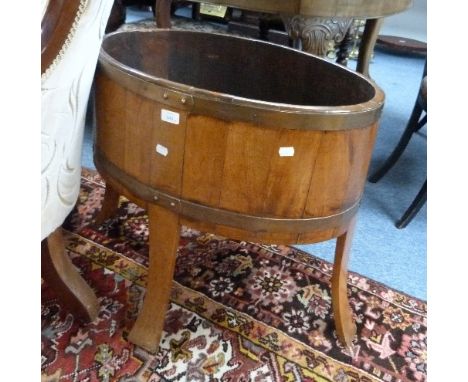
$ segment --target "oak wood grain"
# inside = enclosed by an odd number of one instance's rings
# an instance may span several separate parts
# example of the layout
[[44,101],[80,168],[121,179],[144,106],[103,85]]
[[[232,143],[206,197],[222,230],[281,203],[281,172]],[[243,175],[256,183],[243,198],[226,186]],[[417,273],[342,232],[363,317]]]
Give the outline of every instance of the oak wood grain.
[[186,145],[183,174],[183,184],[182,197],[194,201],[213,206],[219,206],[222,190],[222,181],[228,132],[228,128],[220,128],[218,120],[207,116],[195,115],[188,116],[186,141],[191,143]]
[[126,100],[127,91],[118,84],[110,80],[104,76],[96,75],[96,93],[95,97],[96,107],[96,123],[99,127],[96,131],[96,143],[105,154],[113,159],[116,165],[125,168],[125,144],[126,126]]
[[147,145],[152,139],[153,128],[155,124],[154,117],[154,104],[148,100],[132,92],[126,91],[126,98],[124,112],[125,110],[124,166],[125,170],[139,180],[145,183],[149,182],[151,165],[153,152],[151,145]]
[[[169,193],[179,196],[182,190],[182,179],[185,141],[186,119],[186,113],[180,110],[159,105],[153,108],[153,117],[152,138],[146,142],[142,142],[141,149],[145,150],[145,146],[150,145],[150,153],[151,162],[149,184]],[[163,109],[179,115],[179,124],[170,123],[162,120],[161,115]],[[155,150],[158,144],[162,150],[167,150],[167,155],[159,153]]]

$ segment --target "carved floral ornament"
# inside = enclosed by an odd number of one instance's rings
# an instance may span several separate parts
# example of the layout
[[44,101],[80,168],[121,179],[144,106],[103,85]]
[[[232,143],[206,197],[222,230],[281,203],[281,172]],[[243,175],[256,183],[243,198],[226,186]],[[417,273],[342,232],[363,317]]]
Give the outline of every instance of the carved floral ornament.
[[299,15],[282,15],[282,19],[289,35],[292,39],[301,39],[303,50],[316,55],[325,56],[334,46],[342,41],[351,25],[353,20],[352,18],[347,18],[333,17],[329,18],[317,17],[307,17]]

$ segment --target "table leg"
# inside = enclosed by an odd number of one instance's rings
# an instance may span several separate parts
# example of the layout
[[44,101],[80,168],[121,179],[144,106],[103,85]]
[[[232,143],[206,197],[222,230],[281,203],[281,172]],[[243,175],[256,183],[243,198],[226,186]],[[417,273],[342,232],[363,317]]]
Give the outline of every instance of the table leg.
[[157,205],[150,204],[148,208],[149,228],[149,263],[147,287],[146,294],[142,309],[128,337],[129,341],[139,346],[154,354],[158,349],[170,295],[176,259],[176,254],[180,236],[179,216],[176,214]]
[[354,37],[353,39],[353,34],[355,31],[354,22],[353,20],[345,35],[343,39],[339,45],[336,59],[336,63],[341,64],[339,65],[347,66],[348,62],[348,57],[352,49]]
[[59,298],[74,314],[79,319],[90,322],[94,321],[98,317],[99,304],[94,292],[81,276],[65,252],[65,247],[61,227],[52,232],[46,239],[41,242],[41,272],[42,276],[47,283],[52,288]]
[[154,5],[156,21],[156,24],[158,28],[166,28],[170,29],[171,27],[171,6],[172,0],[156,0]]
[[350,247],[355,226],[356,218],[354,217],[350,224],[348,231],[338,237],[335,252],[335,257],[332,278],[332,303],[335,325],[338,337],[342,343],[348,350],[352,351],[352,342],[356,332],[356,327],[352,316],[352,312],[349,303],[347,293],[347,266],[349,255]]
[[359,49],[358,62],[357,61],[356,71],[361,73],[368,77],[369,77],[369,66],[372,55],[379,33],[381,27],[383,23],[384,18],[380,18],[376,19],[367,19],[361,42]]

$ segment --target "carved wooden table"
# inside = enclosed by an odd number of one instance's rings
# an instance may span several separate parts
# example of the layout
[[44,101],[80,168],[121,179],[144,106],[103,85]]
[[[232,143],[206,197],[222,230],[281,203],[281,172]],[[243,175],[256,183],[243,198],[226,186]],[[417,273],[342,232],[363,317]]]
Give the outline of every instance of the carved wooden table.
[[[97,126],[94,158],[97,169],[106,181],[106,194],[98,223],[111,216],[118,204],[119,195],[123,195],[148,210],[150,258],[147,291],[142,310],[129,336],[131,341],[154,353],[158,347],[171,287],[181,224],[234,239],[277,244],[311,243],[337,238],[332,285],[332,304],[337,332],[341,341],[349,348],[356,332],[347,298],[347,258],[356,215],[363,190],[384,98],[382,91],[365,76],[307,53],[263,41],[212,33],[161,29],[150,32],[118,32],[106,36],[102,47],[96,85]],[[257,61],[276,62],[279,56],[282,62],[266,71]]]
[[[413,0],[193,0],[193,2],[211,3],[259,12],[281,14],[287,30],[292,39],[300,38],[304,51],[323,56],[328,42],[333,40],[337,43],[342,41],[354,18],[367,19],[361,43],[356,71],[369,76],[369,64],[376,40],[384,17],[401,12],[412,6]],[[170,28],[170,7],[173,0],[156,0],[156,18],[158,26],[164,28]]]

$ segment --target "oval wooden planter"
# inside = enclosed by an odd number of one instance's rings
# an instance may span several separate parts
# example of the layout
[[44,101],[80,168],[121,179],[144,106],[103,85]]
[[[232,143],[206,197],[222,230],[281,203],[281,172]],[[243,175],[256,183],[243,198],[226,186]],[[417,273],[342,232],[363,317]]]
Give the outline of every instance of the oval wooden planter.
[[[206,231],[237,239],[281,244],[308,243],[343,237],[342,253],[347,245],[346,236],[354,220],[363,191],[384,98],[382,91],[370,80],[361,75],[312,55],[269,43],[231,36],[162,29],[150,32],[119,32],[108,35],[103,42],[96,85],[97,127],[94,162],[110,187],[103,211],[111,211],[117,194],[123,194],[149,210],[151,231],[151,218],[163,213],[165,219],[175,219],[175,227],[184,224]],[[142,343],[146,334],[133,336],[134,341],[152,351],[155,345]]]

